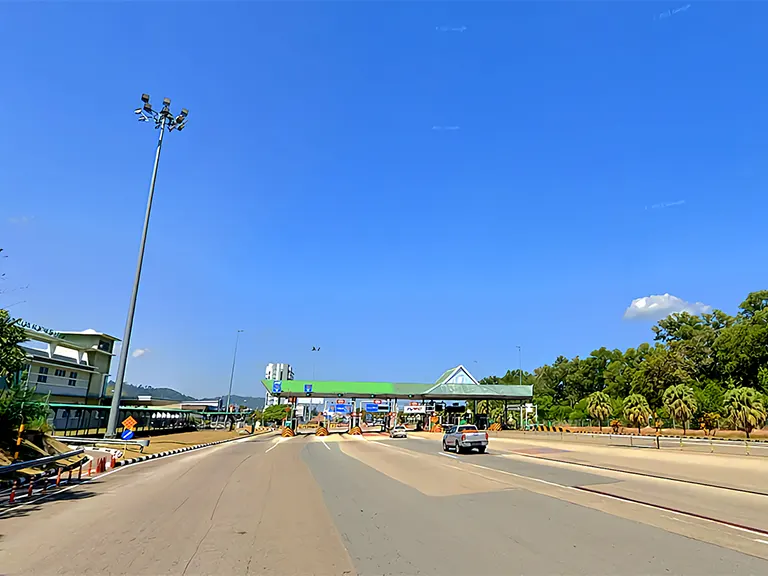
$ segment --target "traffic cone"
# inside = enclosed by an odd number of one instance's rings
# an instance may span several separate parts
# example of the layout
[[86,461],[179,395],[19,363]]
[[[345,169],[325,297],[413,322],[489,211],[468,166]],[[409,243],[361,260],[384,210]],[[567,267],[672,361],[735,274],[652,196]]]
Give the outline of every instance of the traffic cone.
[[12,488],[10,493],[9,500],[9,504],[13,504],[15,499],[15,494],[17,486],[18,480],[14,480]]

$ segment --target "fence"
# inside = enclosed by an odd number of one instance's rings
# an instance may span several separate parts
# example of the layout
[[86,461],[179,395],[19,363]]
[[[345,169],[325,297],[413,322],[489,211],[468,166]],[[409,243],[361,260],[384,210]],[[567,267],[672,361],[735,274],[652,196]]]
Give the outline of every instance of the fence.
[[[53,403],[49,406],[53,412],[51,423],[55,431],[61,436],[87,436],[105,434],[110,406],[62,404]],[[201,414],[195,411],[175,409],[165,409],[161,407],[121,407],[118,418],[117,433],[122,432],[121,422],[131,415],[137,422],[135,432],[140,433],[153,431],[180,430],[191,428],[203,420]]]
[[701,438],[697,438],[677,436],[647,436],[626,434],[566,432],[562,431],[527,431],[513,432],[513,437],[522,437],[557,440],[566,443],[572,442],[611,446],[623,446],[627,447],[690,451],[706,453],[757,456],[768,456],[768,442],[760,440]]

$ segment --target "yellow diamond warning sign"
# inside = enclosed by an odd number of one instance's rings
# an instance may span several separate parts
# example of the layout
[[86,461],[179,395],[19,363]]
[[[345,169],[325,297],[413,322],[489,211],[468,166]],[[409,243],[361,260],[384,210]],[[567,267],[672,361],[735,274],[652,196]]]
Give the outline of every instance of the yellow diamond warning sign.
[[124,428],[128,429],[133,430],[137,424],[137,421],[132,417],[130,416],[121,422]]

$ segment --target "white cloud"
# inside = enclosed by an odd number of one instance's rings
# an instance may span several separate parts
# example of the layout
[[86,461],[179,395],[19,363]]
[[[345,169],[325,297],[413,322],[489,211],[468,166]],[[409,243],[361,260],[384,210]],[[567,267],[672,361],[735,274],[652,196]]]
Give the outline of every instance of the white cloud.
[[148,348],[143,349],[139,348],[136,348],[132,353],[132,357],[137,358],[142,356],[149,352]]
[[685,311],[692,314],[697,315],[708,312],[713,308],[701,302],[692,303],[667,293],[663,295],[652,295],[634,299],[624,313],[624,319],[630,320],[637,319],[661,319],[673,313]]
[[18,217],[11,217],[6,220],[11,224],[16,225],[25,225],[30,223],[34,218],[34,216],[20,216]]

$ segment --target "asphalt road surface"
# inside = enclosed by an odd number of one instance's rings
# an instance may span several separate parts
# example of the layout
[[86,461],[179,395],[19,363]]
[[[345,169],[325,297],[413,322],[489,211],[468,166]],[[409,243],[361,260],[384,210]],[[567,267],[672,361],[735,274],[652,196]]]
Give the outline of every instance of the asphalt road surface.
[[401,575],[576,574],[580,575],[689,574],[768,574],[768,496],[532,458],[493,440],[486,455],[443,453],[438,437],[414,436],[398,441],[374,434],[364,439],[336,435],[327,438],[301,437],[286,439],[264,436],[129,466],[41,501],[0,511],[0,574],[108,574]]

